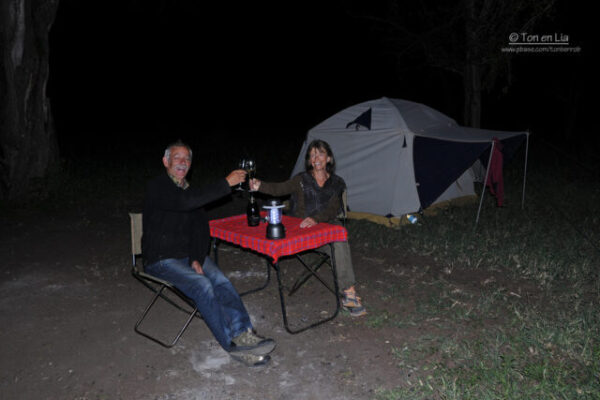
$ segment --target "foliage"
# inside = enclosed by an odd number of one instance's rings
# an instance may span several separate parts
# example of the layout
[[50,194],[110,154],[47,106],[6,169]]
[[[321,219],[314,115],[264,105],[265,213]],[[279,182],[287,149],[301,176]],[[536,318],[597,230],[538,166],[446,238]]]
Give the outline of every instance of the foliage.
[[374,6],[370,3],[347,1],[349,12],[358,18],[370,21],[384,45],[395,58],[400,73],[407,76],[406,71],[425,68],[440,71],[459,78],[462,83],[464,99],[464,125],[479,128],[481,121],[482,91],[490,92],[498,86],[508,89],[512,81],[511,54],[501,51],[507,45],[510,32],[529,32],[540,20],[549,16],[555,6],[555,0],[534,1],[530,0],[518,0],[502,1],[498,0],[441,2],[434,0],[424,0],[416,2],[385,1],[383,6]]

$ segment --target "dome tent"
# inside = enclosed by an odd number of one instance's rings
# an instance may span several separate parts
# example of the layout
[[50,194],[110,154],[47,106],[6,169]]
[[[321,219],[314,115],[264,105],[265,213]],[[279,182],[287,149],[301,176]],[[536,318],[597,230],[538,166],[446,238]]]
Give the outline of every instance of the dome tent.
[[474,175],[471,168],[479,159],[486,166],[493,146],[493,138],[498,138],[503,145],[504,160],[509,159],[528,136],[528,132],[509,132],[461,127],[452,119],[425,105],[404,100],[385,97],[351,106],[335,114],[309,130],[292,173],[292,177],[303,170],[306,150],[312,140],[320,139],[330,143],[336,159],[336,173],[344,179],[348,187],[347,201],[350,211],[398,217],[408,213],[419,212],[436,203],[474,194]]

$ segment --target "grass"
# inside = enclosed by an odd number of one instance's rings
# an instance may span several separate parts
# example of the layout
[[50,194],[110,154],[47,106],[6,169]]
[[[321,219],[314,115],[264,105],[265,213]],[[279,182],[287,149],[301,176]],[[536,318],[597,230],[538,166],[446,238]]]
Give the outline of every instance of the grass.
[[[507,326],[490,330],[483,330],[478,337],[467,340],[449,337],[423,337],[416,343],[401,349],[394,349],[393,353],[399,361],[398,367],[408,368],[435,352],[441,353],[436,362],[418,367],[421,373],[412,381],[397,389],[378,392],[377,399],[545,399],[596,398],[600,394],[598,344],[593,338],[598,336],[598,321],[586,319],[564,315],[551,322],[538,315],[530,315],[522,309]],[[595,310],[587,310],[586,316],[591,317]]]
[[[600,280],[598,274],[600,262],[600,231],[598,227],[600,211],[600,187],[594,179],[582,175],[574,177],[564,165],[530,169],[526,207],[521,210],[518,168],[506,170],[507,207],[499,209],[494,206],[494,199],[488,196],[484,204],[479,224],[474,224],[478,205],[448,208],[432,217],[421,217],[419,224],[392,229],[364,221],[349,221],[350,241],[429,256],[451,269],[483,269],[503,274],[513,280],[527,280],[538,287],[543,300],[537,303],[512,295],[508,289],[496,286],[478,293],[459,291],[450,283],[440,279],[426,288],[414,314],[399,317],[382,310],[373,310],[365,325],[372,327],[436,324],[438,331],[450,334],[426,335],[400,348],[391,348],[399,370],[410,372],[410,377],[392,390],[378,390],[376,399],[600,399]],[[389,301],[402,301],[401,295],[392,291],[383,295]]]
[[[597,302],[579,303],[575,312],[571,307],[551,308],[525,304],[491,289],[489,293],[482,293],[477,299],[477,306],[473,307],[467,317],[452,315],[443,300],[431,300],[424,315],[418,310],[419,321],[411,321],[427,333],[400,347],[390,348],[399,370],[405,372],[409,378],[395,389],[378,391],[376,399],[541,399],[600,398],[600,316],[597,310]],[[391,315],[384,310],[375,310],[365,324],[375,330],[383,325],[402,327],[398,323],[402,317]],[[494,309],[498,323],[489,323],[489,312]],[[429,329],[433,319],[438,329]],[[564,298],[557,298],[556,304],[564,302]]]

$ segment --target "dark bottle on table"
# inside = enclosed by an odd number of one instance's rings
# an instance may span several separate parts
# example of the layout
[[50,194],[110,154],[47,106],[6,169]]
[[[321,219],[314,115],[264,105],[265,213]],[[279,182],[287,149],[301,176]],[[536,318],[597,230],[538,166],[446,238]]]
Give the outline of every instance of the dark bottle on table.
[[246,212],[247,216],[247,220],[248,226],[255,227],[253,226],[258,226],[260,222],[260,217],[259,208],[257,203],[253,195],[251,193],[250,195],[250,199],[248,203]]

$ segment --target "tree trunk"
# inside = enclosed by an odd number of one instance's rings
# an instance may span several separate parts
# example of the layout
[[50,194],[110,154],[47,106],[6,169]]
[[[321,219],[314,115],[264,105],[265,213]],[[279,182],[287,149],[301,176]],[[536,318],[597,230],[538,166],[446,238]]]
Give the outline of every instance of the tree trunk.
[[579,107],[579,103],[583,90],[581,76],[584,76],[581,57],[577,57],[570,77],[569,78],[568,93],[566,101],[563,107],[565,111],[564,122],[565,120],[563,135],[564,143],[572,143],[576,135],[577,119],[578,118],[577,111]]
[[463,79],[464,97],[464,125],[475,128],[480,128],[481,120],[481,95],[482,85],[481,66],[478,64],[482,58],[479,50],[481,45],[478,30],[480,23],[478,16],[476,0],[464,0],[465,24],[465,38],[466,42],[465,51],[465,66]]
[[480,128],[481,122],[481,110],[482,106],[481,101],[481,74],[479,65],[472,62],[467,62],[465,69],[464,80],[463,84],[464,90],[464,125],[475,128]]
[[49,30],[55,18],[58,0],[1,0],[0,5],[0,83],[0,198],[13,199],[25,196],[35,178],[44,178],[58,161],[58,146],[53,126],[49,100],[46,96],[46,88],[49,76]]

